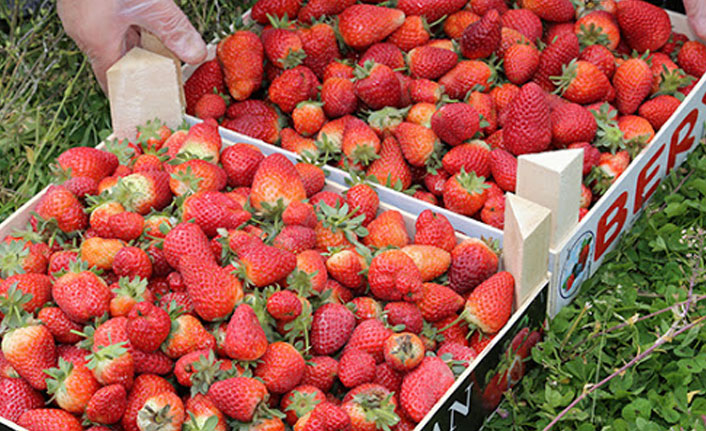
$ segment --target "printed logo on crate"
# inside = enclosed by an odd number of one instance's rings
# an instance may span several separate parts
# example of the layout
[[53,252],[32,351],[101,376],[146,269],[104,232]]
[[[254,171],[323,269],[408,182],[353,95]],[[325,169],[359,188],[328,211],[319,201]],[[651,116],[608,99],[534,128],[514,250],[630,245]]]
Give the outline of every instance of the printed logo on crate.
[[634,222],[665,176],[674,168],[680,165],[697,146],[704,137],[706,117],[706,76],[697,85],[673,116],[674,120],[667,123],[650,144],[631,164],[626,171],[567,238],[561,247],[551,251],[552,282],[549,303],[549,315],[553,317],[578,294],[581,284],[595,272],[607,254],[615,247],[622,232],[626,231]]
[[527,370],[532,348],[541,340],[546,322],[547,283],[527,306],[524,311],[511,325],[508,331],[502,333],[502,338],[496,342],[487,354],[468,375],[459,377],[460,381],[452,387],[451,392],[432,413],[430,418],[421,424],[418,430],[431,431],[451,431],[458,430],[471,431],[478,430],[501,401],[504,393],[519,382]]

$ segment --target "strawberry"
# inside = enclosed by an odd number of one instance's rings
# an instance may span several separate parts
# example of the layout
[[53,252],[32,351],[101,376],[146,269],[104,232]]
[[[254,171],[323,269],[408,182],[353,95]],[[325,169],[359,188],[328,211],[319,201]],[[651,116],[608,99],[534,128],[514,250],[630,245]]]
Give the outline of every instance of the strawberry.
[[400,102],[401,92],[400,82],[392,69],[386,65],[369,61],[362,66],[356,65],[354,89],[356,95],[359,99],[373,110],[381,109],[386,106],[398,106]]
[[677,56],[677,62],[687,74],[700,78],[706,71],[706,45],[698,41],[687,41],[682,46]]
[[362,223],[363,226],[368,225],[375,217],[377,213],[379,203],[379,199],[374,189],[370,186],[366,184],[356,184],[347,190],[345,196],[350,209],[354,212],[354,216],[361,214],[365,215],[365,219]]
[[[406,121],[426,127],[431,129],[431,116],[435,113],[437,108],[435,104],[437,102],[424,102],[420,103],[415,103],[410,109],[406,117]],[[439,99],[440,101],[443,88],[440,85],[436,84],[439,91]],[[436,92],[433,96],[436,97]]]
[[90,228],[95,231],[98,236],[109,238],[114,236],[109,221],[111,217],[120,213],[125,212],[125,208],[120,203],[110,200],[109,201],[100,203],[95,206],[88,219]]
[[399,250],[388,250],[378,255],[373,258],[368,271],[368,281],[370,286],[370,290],[374,297],[382,300],[397,301],[403,299],[407,301],[413,301],[420,296],[422,287],[422,277],[413,260],[403,252]]
[[117,423],[122,417],[126,407],[127,401],[127,394],[124,386],[119,384],[113,384],[98,389],[91,397],[85,409],[86,418],[92,422],[103,424],[110,424]]
[[215,345],[215,338],[209,333],[206,330],[198,319],[189,314],[184,314],[174,319],[171,332],[169,336],[161,348],[169,358],[176,359],[188,353],[201,349],[213,348]]
[[424,185],[429,192],[431,194],[435,197],[439,197],[443,195],[443,189],[444,185],[449,178],[449,174],[442,168],[437,169],[435,174],[429,172],[424,178]]
[[486,91],[495,80],[496,74],[494,69],[484,62],[477,60],[465,60],[459,62],[455,67],[438,80],[439,84],[443,86],[446,92],[451,98],[458,99],[463,99],[468,92],[478,88],[483,88],[479,91]]
[[44,371],[49,377],[47,380],[47,392],[52,395],[54,400],[58,406],[67,411],[74,414],[82,414],[93,394],[101,387],[94,377],[92,372],[82,364],[74,364],[66,361],[60,358],[58,361],[58,367],[48,369]]
[[291,25],[288,20],[270,17],[272,25],[265,28],[261,35],[265,55],[269,62],[278,68],[283,69],[290,69],[300,64],[306,55],[304,51],[302,42],[297,32],[289,29]]
[[27,301],[23,301],[22,308],[29,313],[34,313],[42,308],[48,302],[52,300],[52,279],[47,275],[35,273],[20,273],[9,277],[4,280],[0,281],[0,302],[11,301],[17,296],[26,296]]
[[421,167],[431,162],[433,153],[439,142],[437,136],[431,129],[415,124],[407,122],[403,122],[397,128],[394,134],[399,143],[400,147],[405,158],[410,165]]
[[194,115],[199,118],[206,120],[207,119],[218,119],[224,116],[227,108],[225,99],[220,94],[207,93],[200,97],[193,109]]
[[277,394],[282,394],[287,392],[297,386],[301,380],[306,366],[304,359],[297,349],[289,343],[283,342],[276,342],[269,345],[264,355],[261,359],[254,371],[255,377],[261,378],[264,382],[269,392]]
[[186,112],[191,115],[195,115],[195,108],[199,100],[206,94],[221,93],[221,94],[226,92],[223,75],[218,59],[213,59],[201,64],[184,83],[184,93],[186,101]]
[[313,0],[306,2],[300,10],[297,17],[300,22],[307,23],[320,18],[323,16],[337,16],[347,8],[355,4],[355,0],[343,0],[339,1],[323,0]]
[[37,315],[37,318],[42,321],[52,334],[55,340],[60,343],[73,344],[78,342],[82,338],[71,331],[79,331],[83,328],[78,323],[71,321],[61,309],[57,307],[46,307],[41,309]]
[[466,367],[477,357],[477,352],[472,348],[456,342],[446,342],[441,345],[437,351],[438,358],[446,355],[450,355],[452,360],[461,362],[462,365]]
[[134,349],[130,344],[126,326],[128,318],[122,317],[118,317],[107,320],[95,329],[92,340],[91,354],[85,358],[89,361],[86,366],[93,371],[94,376],[102,385],[123,384],[127,389],[132,386],[134,377],[134,359],[131,353]]
[[135,304],[142,301],[146,301],[150,302],[154,301],[154,296],[147,287],[147,280],[136,277],[131,280],[125,277],[119,279],[118,283],[110,285],[112,297],[109,305],[111,317],[126,316]]
[[[215,422],[214,426],[210,429],[213,431],[227,431],[227,424],[223,414],[209,398],[201,394],[197,394],[187,399],[185,405],[185,410],[187,414],[187,418],[184,424],[185,429],[193,429],[197,430],[206,429],[207,425]],[[211,419],[214,416],[216,420]]]
[[325,392],[328,392],[333,384],[337,374],[338,362],[330,356],[315,356],[307,361],[307,364],[301,384],[304,385],[312,385],[320,389]]
[[358,350],[366,352],[370,354],[375,358],[375,362],[379,363],[383,361],[383,349],[385,340],[392,334],[391,330],[387,328],[378,319],[369,319],[363,321],[356,327],[344,349],[344,353],[350,350]]
[[462,169],[469,173],[473,172],[477,177],[488,177],[490,173],[489,157],[490,153],[490,148],[482,141],[478,140],[474,140],[468,143],[462,144],[451,149],[442,159],[442,164],[445,172],[451,175],[458,174]]
[[139,277],[144,279],[148,279],[152,276],[153,270],[149,256],[143,249],[136,247],[121,247],[114,257],[112,264],[112,269],[117,276],[130,278]]
[[487,197],[486,190],[488,186],[484,182],[484,177],[479,177],[473,172],[467,173],[463,167],[460,172],[450,177],[444,185],[443,199],[445,207],[450,210],[465,215],[472,215],[481,209]]
[[138,411],[137,416],[137,426],[141,429],[158,429],[166,431],[177,431],[181,430],[185,417],[184,407],[181,398],[172,391],[167,391],[149,397]]
[[108,270],[112,269],[113,260],[118,251],[125,247],[122,241],[114,239],[106,239],[98,237],[87,238],[81,245],[80,250],[80,258],[92,268],[96,268],[100,270]]
[[335,31],[331,25],[324,23],[316,23],[310,27],[299,28],[298,33],[306,56],[304,59],[304,65],[310,68],[320,80],[324,78],[324,72],[327,65],[341,58],[336,36]]
[[318,292],[324,292],[328,278],[326,271],[326,266],[320,253],[315,250],[307,250],[297,255],[297,264],[296,269],[307,274],[312,289]]
[[278,321],[289,322],[297,318],[302,313],[302,302],[296,294],[288,290],[284,290],[282,291],[278,291],[271,295],[267,300],[266,307],[269,314]]
[[91,178],[97,182],[108,176],[112,175],[118,165],[118,160],[117,156],[107,151],[97,149],[90,147],[74,147],[65,151],[57,157],[57,162],[58,166],[61,170],[69,172],[70,177],[74,178],[81,177],[86,177]]
[[623,138],[628,142],[631,150],[638,152],[651,141],[655,134],[654,130],[648,120],[636,115],[628,115],[622,116],[618,119],[618,127],[623,134]]
[[514,29],[524,36],[529,42],[534,42],[541,38],[543,31],[541,19],[533,12],[528,9],[512,9],[502,14],[501,21],[503,27]]
[[504,129],[503,138],[504,145],[511,154],[518,155],[543,151],[549,148],[551,140],[550,115],[544,92],[537,84],[528,83],[521,88],[520,92],[508,107],[508,119]]
[[240,270],[244,275],[246,281],[258,287],[263,287],[278,281],[284,278],[292,272],[296,266],[296,256],[291,252],[267,245],[255,243],[245,247],[237,253],[242,265]]
[[293,201],[286,208],[282,215],[282,220],[285,226],[294,225],[300,225],[312,228],[316,225],[316,217],[313,206],[311,204],[299,201]]
[[281,138],[280,145],[283,149],[293,152],[299,155],[304,155],[308,153],[313,156],[318,156],[319,152],[316,143],[313,139],[302,136],[294,130],[290,128],[284,128],[280,133]]
[[680,101],[675,97],[668,95],[660,95],[643,103],[639,108],[638,112],[640,116],[648,120],[653,128],[657,131],[668,120],[680,105]]
[[403,247],[410,243],[410,239],[407,233],[403,218],[401,213],[395,210],[389,210],[382,213],[367,225],[368,233],[363,240],[364,244],[369,247],[383,248],[388,247]]
[[213,191],[200,191],[184,199],[182,206],[182,221],[193,220],[195,224],[202,228],[203,232],[210,237],[215,236],[219,228],[230,229],[234,229],[242,225],[250,219],[251,214],[246,211],[235,201],[225,194]]
[[173,268],[178,268],[180,260],[183,256],[194,256],[200,259],[205,259],[212,260],[215,264],[215,258],[208,243],[208,239],[201,228],[197,225],[192,223],[181,223],[171,229],[164,240],[163,248],[164,256],[168,264]]
[[126,327],[127,333],[131,346],[148,353],[156,351],[165,340],[169,334],[171,326],[171,319],[166,311],[148,302],[140,302],[133,307],[127,317],[128,321]]
[[357,65],[364,66],[367,61],[385,65],[394,70],[397,69],[402,69],[406,67],[404,55],[401,50],[396,46],[394,44],[385,42],[386,43],[377,43],[370,46],[357,61]]
[[450,252],[456,246],[455,232],[453,227],[445,216],[441,214],[437,214],[428,209],[421,212],[418,217],[415,225],[416,231],[414,238],[414,244],[431,245],[438,247]]
[[572,102],[580,104],[588,104],[604,100],[610,89],[610,83],[606,75],[596,66],[589,62],[581,60],[572,60],[570,63],[562,68],[562,75],[558,77],[551,77],[553,83],[557,85],[557,89],[564,98]]
[[417,0],[402,0],[397,3],[397,7],[409,16],[415,15],[424,17],[429,22],[433,22],[438,20],[444,16],[448,16],[462,9],[466,2],[459,0],[425,0],[421,1]]
[[219,61],[223,67],[225,82],[229,92],[234,99],[239,101],[248,99],[252,93],[260,87],[263,77],[264,48],[260,39],[255,33],[248,31],[236,31],[235,33],[225,38],[218,44],[217,55]]
[[47,388],[46,376],[42,371],[56,366],[57,358],[53,338],[50,332],[44,325],[31,323],[26,321],[28,316],[22,311],[17,309],[26,298],[22,298],[17,303],[2,307],[2,311],[5,316],[5,322],[11,329],[4,334],[2,342],[2,354],[12,368],[34,388],[42,391]]
[[368,353],[358,350],[351,349],[343,353],[339,361],[338,370],[338,377],[342,384],[347,388],[353,388],[362,384],[372,382],[375,376],[375,358]]
[[354,79],[354,69],[351,60],[346,59],[344,60],[337,60],[327,64],[324,70],[324,74],[323,79],[324,81],[328,79],[333,77],[337,77],[347,79]]
[[313,352],[318,355],[328,355],[336,352],[347,343],[355,327],[355,318],[350,310],[342,305],[333,303],[329,303],[322,306],[315,312],[313,317],[310,336]]
[[508,48],[504,54],[504,66],[506,75],[509,81],[517,85],[521,85],[530,80],[539,66],[540,58],[540,54],[538,50],[531,45],[517,43]]
[[358,100],[355,91],[355,85],[350,79],[338,77],[332,77],[324,81],[321,90],[321,98],[323,105],[323,110],[327,117],[331,118],[335,118],[354,113],[357,107]]
[[504,191],[514,192],[516,187],[517,165],[517,160],[513,155],[502,149],[493,149],[490,154],[490,168],[493,178],[501,189]]
[[94,273],[87,270],[84,262],[83,266],[78,261],[70,267],[70,271],[58,278],[51,289],[54,300],[64,313],[72,320],[79,323],[84,323],[94,317],[99,317],[109,310],[111,297],[110,289],[104,281]]
[[55,219],[59,229],[67,233],[85,229],[88,221],[82,205],[73,193],[63,186],[51,185],[40,199],[36,208],[36,213],[45,220]]
[[207,119],[203,122],[195,125],[190,128],[184,140],[178,148],[171,148],[168,152],[170,157],[181,157],[187,159],[192,159],[196,158],[218,163],[222,142],[218,129],[218,123],[213,119]]
[[583,149],[584,151],[583,161],[584,161],[582,175],[588,175],[593,167],[598,164],[600,157],[600,151],[588,142],[575,142],[577,143],[570,144],[567,148],[574,149]]
[[333,402],[325,401],[317,404],[308,416],[304,415],[302,422],[305,422],[304,430],[317,429],[320,423],[326,430],[341,431],[351,429],[351,420],[346,411],[337,405]]
[[320,389],[311,385],[299,385],[283,396],[280,402],[280,408],[286,415],[286,420],[290,425],[294,425],[298,419],[307,414],[311,411],[319,404],[326,401],[326,397]]
[[317,133],[326,121],[326,116],[322,107],[322,102],[306,101],[298,104],[292,113],[292,117],[295,130],[303,136],[311,136]]
[[472,138],[479,130],[480,124],[480,118],[477,111],[467,103],[451,103],[441,107],[432,117],[431,125],[433,130],[442,141],[452,146],[456,146],[467,140]]
[[[154,171],[141,172],[133,173],[119,179],[115,187],[110,190],[111,195],[128,211],[132,211],[142,215],[146,214],[152,210],[158,211],[164,208],[172,199],[172,194],[170,190],[170,185],[171,181],[168,174],[164,172]],[[181,165],[201,162],[209,164],[201,160],[191,160]]]
[[365,320],[374,318],[376,319],[382,317],[382,307],[380,303],[372,297],[366,296],[360,296],[352,299],[351,303],[353,306],[355,316],[357,320]]
[[243,296],[242,285],[236,277],[224,269],[214,264],[212,260],[190,255],[184,255],[179,262],[178,269],[184,279],[189,295],[192,299],[196,313],[205,320],[210,321],[224,318],[231,313],[235,305]]
[[344,131],[342,142],[342,151],[352,163],[360,163],[364,165],[370,164],[374,160],[378,158],[378,153],[380,150],[380,140],[373,130],[364,121],[357,118],[350,118],[347,122]]
[[553,145],[557,148],[564,148],[570,144],[576,142],[591,142],[596,135],[597,129],[597,125],[596,120],[589,110],[580,105],[573,103],[566,103],[553,110],[551,114],[552,138]]
[[633,58],[626,61],[618,67],[613,77],[613,82],[616,92],[616,105],[621,114],[631,114],[636,112],[643,100],[649,95],[653,82],[653,75],[646,61],[639,58]]
[[12,422],[17,422],[21,415],[27,411],[40,408],[44,406],[44,399],[41,394],[36,390],[25,380],[21,378],[4,378],[0,380],[0,416]]
[[255,361],[264,355],[268,344],[264,331],[252,307],[246,304],[241,304],[235,310],[228,324],[224,346],[225,352],[229,357],[237,360],[248,361]]
[[242,143],[237,143],[226,148],[221,152],[220,160],[227,175],[228,183],[231,187],[244,186],[250,186],[260,163],[265,157],[259,149],[253,145]]
[[620,30],[614,15],[605,11],[600,10],[596,10],[585,15],[578,19],[574,26],[574,31],[579,38],[582,47],[586,47],[594,45],[602,45],[613,51],[616,49],[620,41]]
[[483,333],[487,333],[491,334],[496,333],[503,327],[508,320],[512,311],[513,298],[514,292],[514,280],[511,274],[507,272],[500,272],[495,274],[476,287],[469,296],[460,317],[464,319],[471,325],[480,329]]
[[281,205],[284,209],[291,201],[300,201],[306,198],[306,192],[299,176],[294,166],[287,158],[280,154],[271,154],[264,159],[260,164],[255,174],[252,185],[252,189],[250,200],[253,207],[258,211],[269,211]]
[[338,26],[341,36],[345,44],[355,49],[359,50],[381,41],[391,34],[404,23],[405,17],[405,13],[400,10],[364,4],[362,5],[353,5],[346,8],[338,17],[339,21]]
[[579,57],[579,59],[593,64],[611,80],[615,70],[615,60],[612,52],[607,48],[601,45],[592,45],[583,49]]
[[456,40],[460,39],[465,29],[470,25],[480,20],[482,18],[471,11],[465,9],[453,13],[446,18],[443,24],[443,30],[446,36],[452,39]]
[[662,8],[640,0],[628,0],[619,2],[617,5],[616,17],[624,39],[631,48],[636,50],[641,53],[648,50],[652,51],[656,51],[664,45],[668,40],[671,34],[671,23],[668,14]]
[[422,45],[428,42],[431,37],[429,26],[425,18],[420,16],[408,15],[402,25],[389,36],[387,41],[397,47],[401,50],[407,52],[414,48]]
[[527,9],[535,13],[540,18],[547,21],[556,22],[564,22],[572,20],[575,15],[574,7],[570,0],[520,0],[519,4],[522,8]]
[[501,24],[500,15],[497,9],[492,9],[482,17],[480,21],[470,24],[464,31],[460,41],[461,54],[468,59],[475,59],[484,58],[489,56],[498,49],[501,37]]
[[315,247],[316,239],[316,234],[312,228],[301,226],[285,226],[282,230],[275,238],[273,242],[273,246],[290,252],[297,255],[305,251]]
[[414,244],[416,245],[408,245],[402,248],[402,251],[410,257],[420,271],[423,281],[430,281],[444,274],[450,265],[451,261],[450,254],[445,250],[434,246],[428,245]]
[[546,91],[552,91],[556,88],[549,77],[561,75],[563,66],[579,56],[579,42],[577,36],[572,32],[563,33],[558,36],[544,49],[540,55],[540,60],[538,69],[533,79],[538,85]]
[[252,6],[251,16],[255,21],[261,24],[269,24],[268,15],[281,19],[286,16],[291,19],[295,19],[302,5],[302,0],[259,0]]
[[394,326],[403,325],[406,331],[418,334],[423,330],[424,321],[420,309],[414,304],[407,302],[390,302],[385,307],[384,311],[387,316],[387,321],[389,324]]
[[451,386],[455,380],[452,371],[440,358],[428,356],[423,359],[421,363],[417,368],[406,375],[402,383],[399,395],[399,402],[403,410],[410,418],[416,422],[420,422]]
[[268,99],[286,113],[291,113],[298,104],[311,98],[316,96],[317,92],[318,80],[312,70],[305,66],[300,65],[285,71],[275,79],[271,83],[268,93]]
[[462,307],[464,302],[463,298],[457,293],[449,287],[434,283],[424,283],[422,299],[416,303],[424,319],[430,322],[434,322],[442,320],[452,315]]
[[433,80],[440,78],[456,66],[458,62],[458,55],[452,51],[431,46],[422,46],[412,49],[408,54],[407,59],[409,66],[410,75],[415,78],[419,78]]
[[442,92],[441,86],[437,82],[426,79],[415,79],[409,86],[410,97],[411,97],[413,103],[417,103],[424,102],[433,104],[439,102],[441,98]]
[[26,429],[34,431],[51,431],[55,430],[70,431],[83,431],[83,427],[77,418],[66,411],[61,409],[45,408],[39,408],[25,411],[17,420],[17,425]]
[[330,277],[337,281],[347,288],[356,289],[361,287],[365,280],[361,273],[365,269],[367,265],[362,257],[354,249],[346,249],[333,253],[326,261],[326,268]]
[[425,349],[421,340],[416,334],[409,332],[401,332],[390,336],[386,341],[384,347],[384,352],[385,362],[389,364],[393,369],[400,371],[409,371],[413,369],[423,361]]
[[123,211],[111,216],[108,220],[108,226],[113,236],[118,239],[128,242],[137,239],[142,234],[144,226],[144,217],[141,215],[134,212],[127,211]]
[[366,175],[374,177],[380,184],[399,190],[406,190],[412,183],[411,173],[398,143],[393,136],[385,138],[381,144],[380,157],[372,162],[366,171]]
[[457,292],[463,294],[473,289],[488,278],[497,271],[498,265],[498,256],[486,243],[478,239],[473,238],[464,241],[453,249],[451,253],[452,260],[451,267],[449,271],[449,286]]

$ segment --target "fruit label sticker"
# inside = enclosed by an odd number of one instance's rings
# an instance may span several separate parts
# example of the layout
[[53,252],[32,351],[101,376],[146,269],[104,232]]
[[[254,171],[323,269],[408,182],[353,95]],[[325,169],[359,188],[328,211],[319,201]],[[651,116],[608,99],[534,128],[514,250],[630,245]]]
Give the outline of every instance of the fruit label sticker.
[[616,245],[621,234],[629,228],[640,214],[645,205],[657,189],[661,181],[674,167],[679,166],[703,139],[706,119],[706,76],[704,76],[645,150],[635,159],[583,220],[579,223],[558,248],[551,250],[550,257],[551,285],[548,312],[551,318],[576,297],[582,283],[596,271],[605,257]]
[[546,322],[546,311],[548,288],[548,282],[535,292],[533,298],[529,299],[500,333],[493,338],[488,339],[488,344],[472,369],[463,370],[455,383],[429,414],[424,419],[416,429],[427,431],[453,431],[457,430],[470,431],[478,430],[497,407],[506,391],[516,385],[525,374],[530,363],[531,349],[541,340]]

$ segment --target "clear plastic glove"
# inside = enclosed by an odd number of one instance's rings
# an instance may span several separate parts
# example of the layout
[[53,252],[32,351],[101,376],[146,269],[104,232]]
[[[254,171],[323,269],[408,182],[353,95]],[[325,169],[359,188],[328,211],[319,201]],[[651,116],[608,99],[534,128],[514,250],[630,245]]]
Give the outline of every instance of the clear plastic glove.
[[706,0],[683,0],[684,5],[686,10],[690,26],[694,32],[702,41],[706,41]]
[[186,16],[172,0],[57,0],[57,10],[67,33],[77,44],[90,60],[96,76],[102,88],[106,91],[106,71],[128,51],[140,43],[140,29],[148,30],[154,34],[175,54],[183,61],[193,64],[203,61],[207,54],[206,45]]

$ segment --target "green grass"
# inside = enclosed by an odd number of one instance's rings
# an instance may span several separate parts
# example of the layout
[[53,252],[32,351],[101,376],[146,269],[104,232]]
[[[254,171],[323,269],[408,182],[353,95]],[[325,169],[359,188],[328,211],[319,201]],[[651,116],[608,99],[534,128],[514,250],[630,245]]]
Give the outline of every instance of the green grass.
[[[55,10],[55,0],[45,0],[33,14],[23,14],[19,6],[10,7],[6,1],[0,1],[0,105],[0,222],[6,218],[51,181],[49,166],[62,151],[73,146],[96,145],[109,133],[110,119],[108,102],[95,80],[89,63],[73,42],[64,32]],[[219,0],[182,0],[177,1],[207,42],[214,39],[248,7],[247,3]]]

